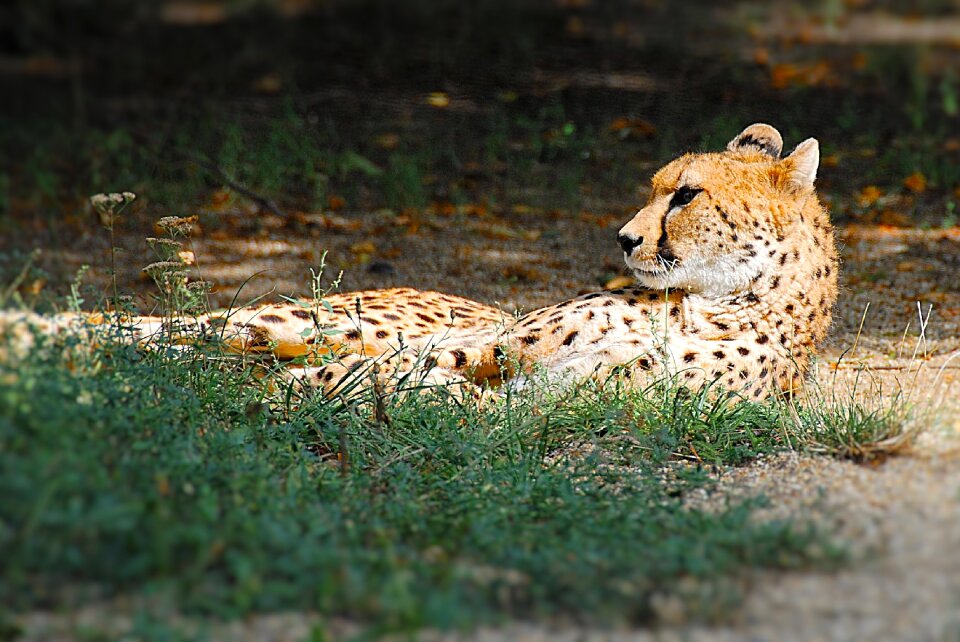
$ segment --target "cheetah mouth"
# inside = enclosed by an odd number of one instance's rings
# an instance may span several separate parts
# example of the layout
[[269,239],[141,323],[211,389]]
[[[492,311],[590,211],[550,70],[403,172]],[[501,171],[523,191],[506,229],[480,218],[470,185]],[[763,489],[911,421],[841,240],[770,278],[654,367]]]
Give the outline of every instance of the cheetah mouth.
[[672,272],[679,266],[679,262],[674,260],[670,262],[658,262],[652,265],[637,265],[634,263],[629,264],[630,269],[638,276],[658,277],[662,277]]
[[653,276],[666,274],[672,268],[662,267],[645,268],[637,267],[631,267],[633,272],[639,275],[644,275]]

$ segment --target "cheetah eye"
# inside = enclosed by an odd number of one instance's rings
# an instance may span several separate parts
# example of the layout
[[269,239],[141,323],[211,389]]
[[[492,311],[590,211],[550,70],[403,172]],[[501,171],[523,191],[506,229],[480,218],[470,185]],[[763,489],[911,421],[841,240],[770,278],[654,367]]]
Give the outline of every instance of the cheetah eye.
[[677,207],[683,207],[690,203],[699,193],[703,191],[702,188],[683,186],[675,191],[669,205],[669,209],[671,210]]

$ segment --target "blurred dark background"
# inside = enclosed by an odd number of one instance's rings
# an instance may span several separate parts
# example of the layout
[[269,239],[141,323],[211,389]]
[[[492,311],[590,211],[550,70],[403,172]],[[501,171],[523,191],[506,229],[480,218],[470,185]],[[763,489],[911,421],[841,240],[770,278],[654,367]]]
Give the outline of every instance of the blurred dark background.
[[[214,274],[225,295],[257,269],[271,269],[273,281],[295,283],[326,249],[351,288],[408,283],[502,298],[539,279],[562,290],[601,284],[621,270],[612,234],[644,197],[644,184],[656,167],[683,151],[717,149],[747,124],[765,120],[782,130],[788,148],[811,135],[822,141],[821,191],[840,224],[954,227],[960,186],[960,3],[955,0],[834,0],[791,2],[624,0],[153,0],[15,0],[0,7],[0,194],[1,266],[13,270],[35,246],[46,250],[33,264],[43,272],[43,287],[56,293],[81,263],[101,264],[108,247],[86,201],[89,194],[130,189],[140,197],[117,230],[128,260],[126,276],[136,284],[153,219],[168,214],[198,214],[200,249],[232,267]],[[446,282],[436,274],[488,259],[488,272],[463,272]],[[551,256],[579,252],[583,261],[551,264]]]

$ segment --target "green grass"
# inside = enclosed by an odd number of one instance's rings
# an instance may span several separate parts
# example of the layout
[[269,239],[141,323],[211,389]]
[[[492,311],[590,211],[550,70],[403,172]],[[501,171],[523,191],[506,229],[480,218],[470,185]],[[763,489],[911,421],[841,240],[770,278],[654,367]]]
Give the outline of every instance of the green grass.
[[63,367],[66,347],[50,346],[26,364],[0,366],[0,549],[4,550],[0,601],[17,611],[51,603],[70,604],[67,595],[170,594],[181,612],[228,617],[270,610],[307,610],[349,616],[383,631],[472,625],[512,617],[643,623],[653,622],[652,595],[672,592],[680,580],[692,578],[710,586],[756,568],[786,568],[836,562],[839,554],[824,535],[783,522],[756,521],[754,513],[762,498],[732,502],[707,512],[684,501],[691,491],[709,486],[708,467],[741,463],[779,446],[778,416],[773,406],[729,405],[667,387],[640,393],[611,383],[556,391],[545,386],[478,407],[461,404],[441,392],[387,400],[388,422],[378,422],[363,400],[349,407],[317,401],[292,408],[271,402],[251,372],[235,368],[218,356],[152,352],[110,344],[92,357],[74,353],[70,368]]

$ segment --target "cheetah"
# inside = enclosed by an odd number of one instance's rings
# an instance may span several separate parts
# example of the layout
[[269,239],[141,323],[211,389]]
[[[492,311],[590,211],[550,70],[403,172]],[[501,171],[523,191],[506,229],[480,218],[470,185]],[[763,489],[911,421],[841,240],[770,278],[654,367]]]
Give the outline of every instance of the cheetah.
[[[812,356],[828,330],[838,289],[839,260],[828,215],[814,189],[820,151],[816,139],[807,139],[781,160],[782,137],[774,127],[759,123],[747,127],[719,153],[685,154],[654,174],[649,201],[619,232],[617,239],[638,286],[588,294],[533,311],[480,336],[446,343],[425,360],[429,366],[479,384],[497,380],[503,375],[520,381],[535,367],[555,377],[605,376],[615,370],[625,371],[639,384],[674,375],[686,386],[697,387],[713,383],[758,400],[776,392],[793,390],[805,375]],[[322,367],[315,375],[332,381]]]
[[[773,126],[758,123],[745,128],[721,152],[684,154],[655,173],[648,202],[619,230],[617,241],[638,285],[584,295],[513,318],[497,308],[447,294],[402,288],[333,295],[324,302],[282,303],[185,320],[186,334],[213,334],[236,351],[266,353],[282,360],[300,359],[291,371],[298,381],[332,396],[355,373],[366,366],[377,372],[373,378],[396,381],[416,373],[420,381],[466,385],[522,385],[535,369],[558,380],[623,372],[637,386],[671,375],[690,388],[715,384],[755,400],[794,389],[827,331],[837,294],[839,264],[830,220],[814,189],[820,149],[812,137],[781,159],[782,137]],[[143,318],[134,322],[140,337],[148,336],[161,321]]]

